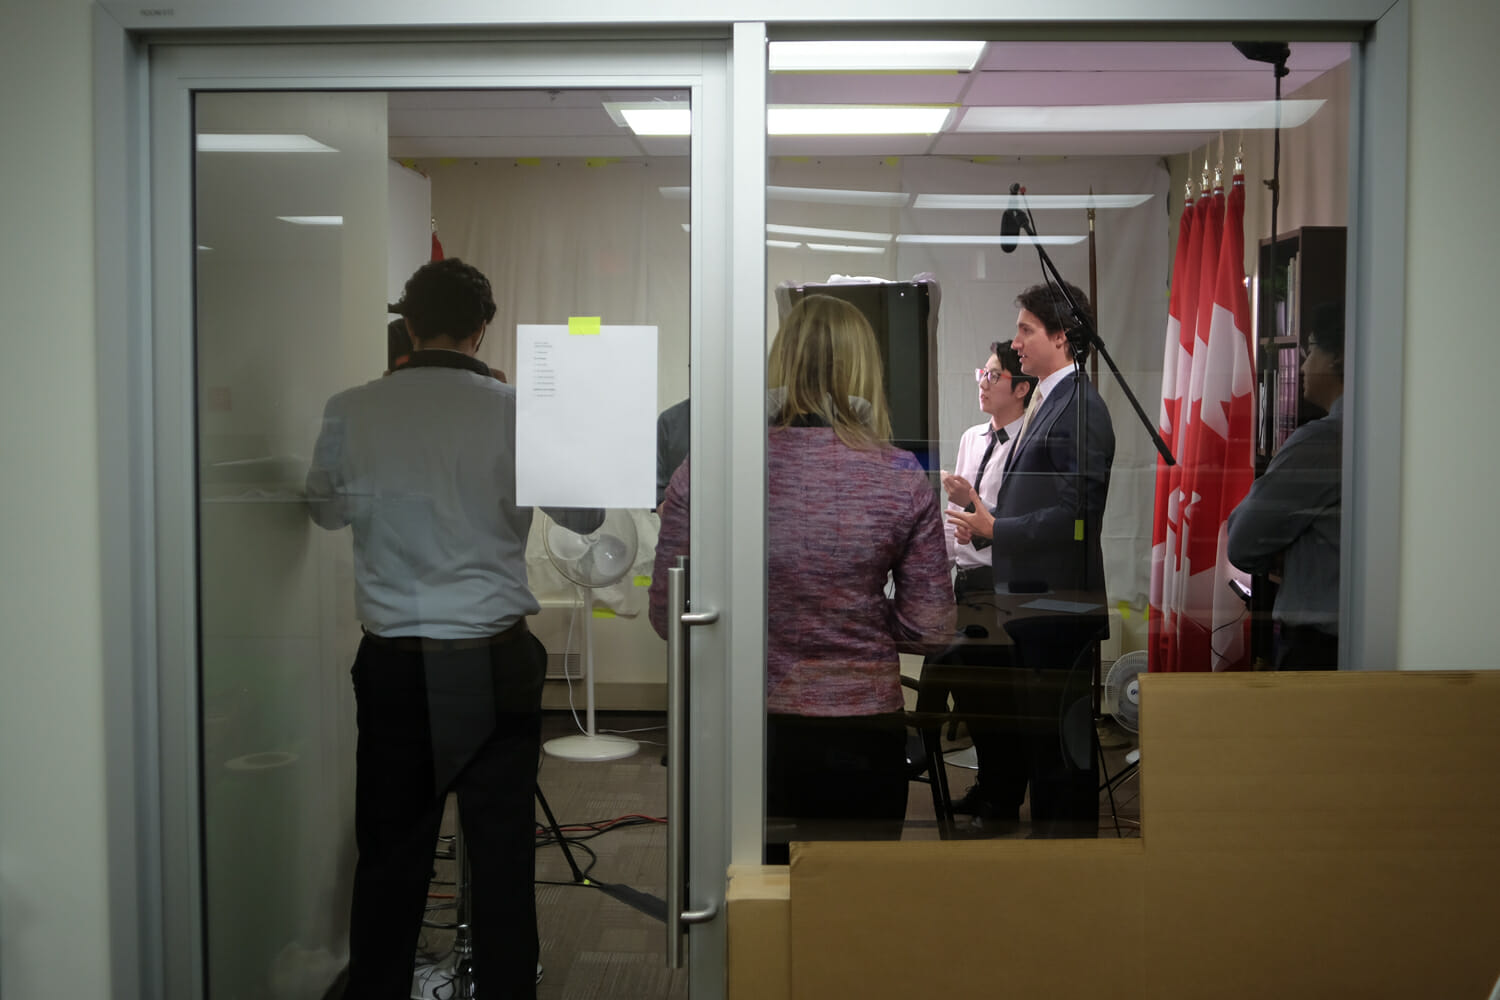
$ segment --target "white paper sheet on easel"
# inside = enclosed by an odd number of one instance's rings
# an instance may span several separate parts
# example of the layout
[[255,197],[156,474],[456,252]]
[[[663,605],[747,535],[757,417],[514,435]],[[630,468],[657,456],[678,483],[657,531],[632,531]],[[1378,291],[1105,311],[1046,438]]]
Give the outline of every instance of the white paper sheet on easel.
[[658,329],[653,326],[608,326],[589,318],[574,318],[566,325],[517,325],[517,503],[522,506],[630,508],[652,509],[655,505],[655,441]]

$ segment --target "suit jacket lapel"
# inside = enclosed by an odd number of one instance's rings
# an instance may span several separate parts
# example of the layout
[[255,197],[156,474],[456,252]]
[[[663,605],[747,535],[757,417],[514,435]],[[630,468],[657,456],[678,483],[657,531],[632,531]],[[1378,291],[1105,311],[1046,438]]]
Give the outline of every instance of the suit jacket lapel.
[[1059,381],[1042,401],[1039,410],[1033,417],[1031,422],[1019,439],[1008,451],[1002,475],[1007,472],[1020,460],[1021,454],[1030,450],[1034,444],[1046,434],[1055,419],[1063,398],[1070,395],[1073,389],[1072,379],[1077,377],[1075,372],[1070,377]]

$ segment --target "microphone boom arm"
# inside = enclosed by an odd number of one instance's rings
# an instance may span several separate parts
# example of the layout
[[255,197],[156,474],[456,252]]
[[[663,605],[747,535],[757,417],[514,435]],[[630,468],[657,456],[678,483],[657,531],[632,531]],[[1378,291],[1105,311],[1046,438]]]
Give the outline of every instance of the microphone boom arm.
[[1085,338],[1105,360],[1115,378],[1152,440],[1159,454],[1168,466],[1177,465],[1176,459],[1156,428],[1147,415],[1129,385],[1105,347],[1096,330],[1071,296],[1058,270],[1037,237],[1029,209],[1017,213],[1021,229],[1031,236],[1045,273],[1056,286],[1072,315],[1076,326],[1085,333]]

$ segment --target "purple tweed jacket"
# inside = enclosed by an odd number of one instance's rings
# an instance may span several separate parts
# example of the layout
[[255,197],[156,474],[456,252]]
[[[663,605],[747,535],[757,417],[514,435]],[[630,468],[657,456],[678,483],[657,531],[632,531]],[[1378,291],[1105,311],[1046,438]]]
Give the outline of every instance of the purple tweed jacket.
[[[954,624],[954,603],[942,525],[935,492],[911,453],[897,449],[857,450],[844,445],[829,427],[774,428],[768,439],[768,612],[767,712],[811,716],[846,716],[898,711],[903,707],[898,651],[924,652],[930,645],[949,642]],[[666,493],[650,594],[650,619],[659,634],[665,635],[666,572],[688,548],[689,468],[685,461],[673,476]],[[888,575],[894,582],[894,596],[886,597]]]

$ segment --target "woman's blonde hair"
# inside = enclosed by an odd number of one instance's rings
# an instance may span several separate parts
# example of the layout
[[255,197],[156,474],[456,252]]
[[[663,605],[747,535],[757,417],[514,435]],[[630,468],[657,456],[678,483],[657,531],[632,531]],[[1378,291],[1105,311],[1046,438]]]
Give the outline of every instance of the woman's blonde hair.
[[768,361],[768,387],[781,398],[779,411],[772,416],[772,426],[790,426],[809,416],[822,419],[850,448],[873,449],[890,443],[891,430],[883,382],[883,367],[872,329],[862,313],[851,304],[827,295],[808,295],[788,313],[774,339]]

